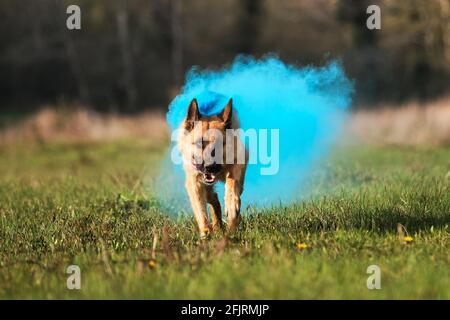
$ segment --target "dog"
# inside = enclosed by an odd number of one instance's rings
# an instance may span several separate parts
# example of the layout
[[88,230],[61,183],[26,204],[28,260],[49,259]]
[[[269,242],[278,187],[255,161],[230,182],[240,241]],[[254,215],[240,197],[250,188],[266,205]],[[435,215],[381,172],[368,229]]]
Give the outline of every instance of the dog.
[[[205,238],[213,231],[222,230],[222,218],[221,205],[215,189],[216,182],[223,181],[225,186],[224,212],[227,219],[228,231],[234,231],[240,221],[241,196],[244,186],[245,173],[248,161],[248,151],[239,137],[239,122],[237,114],[233,109],[233,102],[231,98],[222,111],[215,115],[206,116],[200,113],[197,101],[195,97],[189,104],[186,117],[180,126],[180,132],[177,138],[177,144],[183,159],[183,167],[186,178],[185,185],[200,233],[200,238]],[[210,209],[212,223],[209,226],[207,211],[207,204]]]

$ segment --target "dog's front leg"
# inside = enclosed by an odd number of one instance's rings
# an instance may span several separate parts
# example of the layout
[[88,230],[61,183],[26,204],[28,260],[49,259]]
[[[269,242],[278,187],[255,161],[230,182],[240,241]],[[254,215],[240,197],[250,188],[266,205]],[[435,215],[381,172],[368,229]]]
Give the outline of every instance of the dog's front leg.
[[241,199],[240,198],[243,191],[243,187],[245,171],[245,165],[240,166],[235,166],[234,170],[229,173],[225,181],[225,214],[228,220],[228,226],[229,230],[233,231],[237,226],[239,222],[240,214]]
[[212,186],[208,186],[207,188],[206,186],[206,200],[209,205],[210,205],[212,222],[212,229],[213,231],[217,231],[221,229],[222,225],[222,218],[221,207],[219,199],[217,194],[214,190]]
[[208,224],[206,206],[206,198],[205,189],[203,185],[199,182],[197,180],[195,176],[187,174],[186,179],[186,187],[187,191],[194,214],[200,233],[201,238],[206,237],[210,230]]

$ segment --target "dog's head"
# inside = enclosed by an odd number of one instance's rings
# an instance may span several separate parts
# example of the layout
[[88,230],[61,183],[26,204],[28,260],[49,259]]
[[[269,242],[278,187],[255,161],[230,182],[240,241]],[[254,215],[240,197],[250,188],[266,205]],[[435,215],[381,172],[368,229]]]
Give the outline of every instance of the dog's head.
[[183,125],[185,130],[181,148],[180,149],[183,154],[185,161],[189,162],[193,169],[201,175],[202,182],[206,184],[214,184],[217,180],[218,176],[224,167],[226,156],[226,150],[225,146],[226,140],[226,130],[231,128],[232,114],[232,98],[218,115],[207,116],[201,115],[198,105],[197,100],[193,99],[189,105],[187,115]]

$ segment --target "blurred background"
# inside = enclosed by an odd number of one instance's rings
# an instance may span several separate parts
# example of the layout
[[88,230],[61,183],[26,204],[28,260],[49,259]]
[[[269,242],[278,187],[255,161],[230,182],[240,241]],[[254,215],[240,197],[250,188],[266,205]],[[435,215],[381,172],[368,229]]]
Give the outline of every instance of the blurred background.
[[[205,0],[0,0],[0,143],[26,139],[99,139],[129,136],[149,136],[165,130],[163,117],[169,103],[182,86],[185,72],[193,66],[216,69],[230,62],[239,54],[249,54],[258,57],[273,52],[288,64],[320,66],[330,59],[340,59],[349,77],[355,81],[354,116],[350,125],[361,139],[378,143],[450,143],[450,0],[359,0],[318,0],[310,1],[288,0],[229,0],[212,2]],[[81,30],[68,30],[66,26],[66,7],[75,3],[81,7]],[[367,6],[377,4],[381,9],[381,30],[370,30],[366,28]]]

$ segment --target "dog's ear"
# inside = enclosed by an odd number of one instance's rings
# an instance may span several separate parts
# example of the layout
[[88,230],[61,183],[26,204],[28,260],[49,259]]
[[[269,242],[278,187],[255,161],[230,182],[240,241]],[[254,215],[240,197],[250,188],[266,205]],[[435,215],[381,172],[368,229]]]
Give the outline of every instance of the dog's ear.
[[189,131],[193,129],[194,127],[195,121],[198,121],[200,117],[200,114],[197,101],[195,98],[190,102],[188,109],[186,120],[185,123],[185,129]]
[[224,108],[220,115],[220,117],[225,125],[226,128],[231,128],[232,110],[232,99],[231,97],[227,104]]

